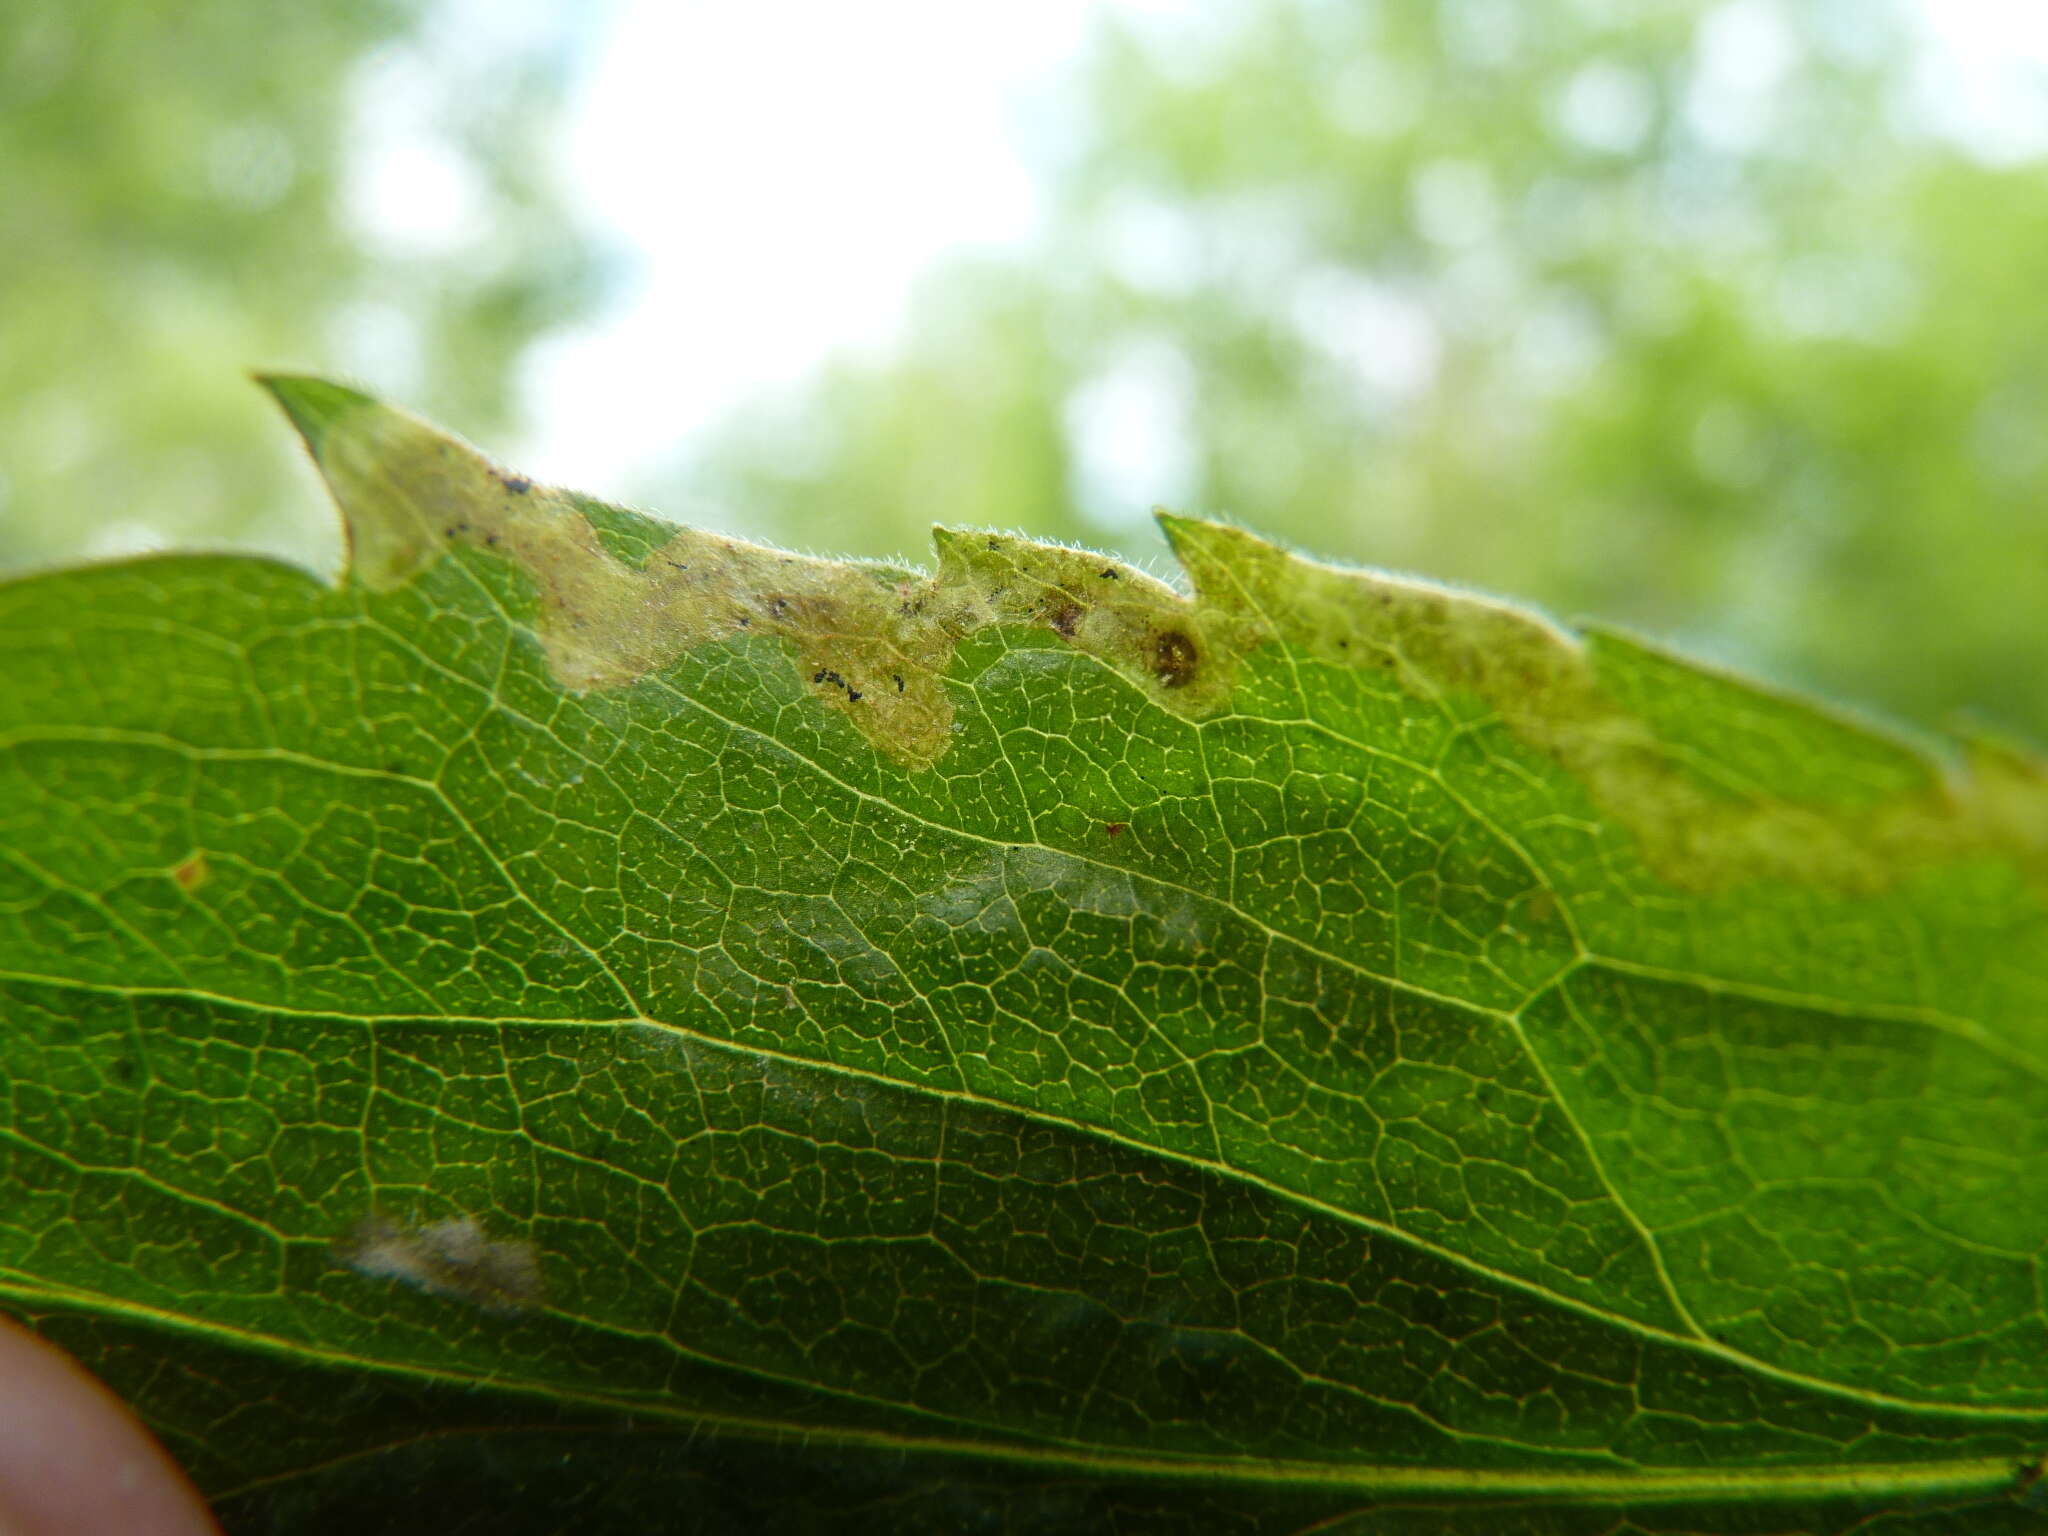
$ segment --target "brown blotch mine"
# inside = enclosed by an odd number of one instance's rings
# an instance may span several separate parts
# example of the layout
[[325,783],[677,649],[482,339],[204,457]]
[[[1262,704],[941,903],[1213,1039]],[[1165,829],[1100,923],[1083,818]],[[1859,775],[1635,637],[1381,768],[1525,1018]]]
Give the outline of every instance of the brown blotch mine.
[[1198,663],[1198,653],[1194,641],[1181,630],[1162,631],[1153,642],[1153,674],[1164,688],[1182,688],[1194,679]]
[[944,676],[961,641],[990,626],[1038,627],[1149,689],[1174,714],[1197,719],[1225,703],[1238,657],[1258,637],[1240,633],[1233,619],[1134,569],[1106,565],[1101,555],[994,533],[966,538],[936,529],[937,570],[815,559],[682,528],[637,567],[617,558],[601,540],[579,497],[508,474],[467,446],[398,411],[330,387],[272,380],[303,430],[346,518],[353,582],[377,592],[407,584],[455,547],[478,550],[506,562],[532,584],[536,610],[530,622],[556,681],[579,692],[621,687],[666,669],[693,648],[746,632],[788,642],[796,672],[820,706],[839,713],[878,750],[913,771],[937,763],[954,741],[955,697]]

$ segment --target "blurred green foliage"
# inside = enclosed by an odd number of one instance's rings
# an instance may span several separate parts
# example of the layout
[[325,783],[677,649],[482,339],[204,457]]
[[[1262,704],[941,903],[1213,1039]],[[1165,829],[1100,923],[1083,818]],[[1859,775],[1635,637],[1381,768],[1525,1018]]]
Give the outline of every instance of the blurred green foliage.
[[[1148,504],[1230,515],[1319,552],[1466,582],[1622,622],[1753,669],[1932,722],[1959,708],[2048,739],[2048,309],[2033,292],[2048,258],[2048,164],[1973,156],[1927,127],[1919,100],[1925,45],[1908,0],[1211,0],[1107,28],[1054,112],[1046,231],[1027,249],[961,258],[928,279],[894,353],[837,362],[807,387],[740,412],[705,450],[642,487],[660,507],[722,505],[744,530],[824,550],[920,555],[930,522],[1009,526],[1133,552],[1157,551]],[[356,372],[381,391],[487,438],[509,425],[513,368],[529,342],[594,296],[593,246],[549,180],[568,60],[593,18],[572,8],[320,0],[281,13],[241,0],[12,0],[0,20],[0,568],[150,544],[238,543],[332,558],[333,530],[241,376],[247,366]],[[425,146],[442,179],[369,176]],[[408,186],[421,229],[385,227]]]
[[[401,0],[313,0],[283,8],[242,0],[5,0],[0,13],[0,569],[149,544],[246,543],[301,555],[338,552],[338,536],[244,373],[250,367],[350,368],[479,433],[506,419],[512,364],[539,329],[574,311],[595,284],[589,246],[545,178],[562,83],[559,40],[491,26],[474,42],[456,12]],[[378,191],[353,184],[388,138],[427,169],[415,235],[361,205],[405,196],[402,176]]]
[[1961,707],[2048,740],[2048,301],[2048,164],[1971,156],[1922,120],[1915,15],[1884,0],[1668,0],[1624,6],[1579,0],[1219,0],[1186,18],[1128,20],[1097,47],[1072,102],[1046,237],[1029,252],[963,261],[929,281],[898,353],[840,363],[802,393],[755,407],[653,494],[724,501],[744,525],[813,548],[916,552],[932,521],[1014,527],[1146,552],[1145,503],[1230,515],[1326,555],[1423,572],[1618,621],[1789,680],[1935,722]]

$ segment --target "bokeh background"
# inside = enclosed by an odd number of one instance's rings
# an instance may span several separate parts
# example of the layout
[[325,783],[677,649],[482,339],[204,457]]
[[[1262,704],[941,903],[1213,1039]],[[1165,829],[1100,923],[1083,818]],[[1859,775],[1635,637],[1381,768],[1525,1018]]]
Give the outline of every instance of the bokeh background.
[[0,7],[0,568],[189,546],[262,548],[331,571],[339,545],[309,473],[243,372],[252,366],[327,371],[431,414],[541,477],[806,550],[922,558],[933,521],[1017,528],[1161,560],[1151,506],[1229,516],[1325,556],[1419,572],[1618,622],[1787,683],[1936,727],[1958,715],[2048,743],[2048,8],[2009,0],[920,0],[303,0],[6,0]]

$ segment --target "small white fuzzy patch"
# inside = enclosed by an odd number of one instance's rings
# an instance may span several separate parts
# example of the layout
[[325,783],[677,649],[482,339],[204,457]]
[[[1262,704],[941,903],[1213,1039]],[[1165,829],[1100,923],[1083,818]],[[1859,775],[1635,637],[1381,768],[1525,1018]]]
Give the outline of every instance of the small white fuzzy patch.
[[466,1300],[488,1311],[507,1313],[530,1309],[543,1300],[538,1248],[528,1241],[491,1241],[476,1218],[464,1216],[408,1228],[374,1214],[335,1250],[339,1261],[363,1275],[404,1281],[430,1293]]

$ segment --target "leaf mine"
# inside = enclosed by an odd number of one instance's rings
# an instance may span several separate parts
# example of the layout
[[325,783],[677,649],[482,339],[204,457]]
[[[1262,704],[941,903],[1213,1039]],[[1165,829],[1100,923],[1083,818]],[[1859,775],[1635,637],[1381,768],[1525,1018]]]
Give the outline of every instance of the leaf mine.
[[467,1301],[489,1312],[510,1313],[536,1308],[544,1298],[538,1249],[528,1241],[490,1239],[476,1217],[464,1216],[408,1227],[380,1215],[371,1215],[335,1249],[337,1261],[367,1277],[398,1280],[432,1294]]
[[[797,674],[817,703],[842,715],[881,753],[913,772],[936,765],[952,745],[956,710],[944,676],[960,641],[993,625],[1043,633],[1113,668],[1171,714],[1198,720],[1227,709],[1246,659],[1268,645],[1334,666],[1380,674],[1440,708],[1475,699],[1519,738],[1563,764],[1671,885],[1704,891],[1755,880],[1790,880],[1848,891],[1881,891],[1912,869],[1990,849],[2018,859],[2048,891],[2048,805],[2042,764],[2023,751],[1974,743],[1965,765],[1950,768],[1908,742],[1599,630],[1582,639],[1521,608],[1415,580],[1320,565],[1230,525],[1161,514],[1193,595],[1092,552],[1000,534],[934,529],[935,571],[800,556],[697,530],[677,529],[637,567],[608,550],[581,497],[503,471],[474,449],[405,413],[318,378],[265,379],[301,431],[346,518],[354,580],[379,593],[403,585],[454,547],[479,550],[518,566],[537,590],[537,636],[557,680],[577,692],[626,686],[708,643],[758,633],[789,641]],[[1690,728],[1760,711],[1828,753],[1847,750],[1866,760],[1881,795],[1846,804],[1831,787],[1816,801],[1756,787],[1747,764],[1715,761],[1738,737],[1723,731],[1698,746],[1681,739]],[[1645,673],[1679,677],[1696,707],[1653,723],[1635,708]]]

